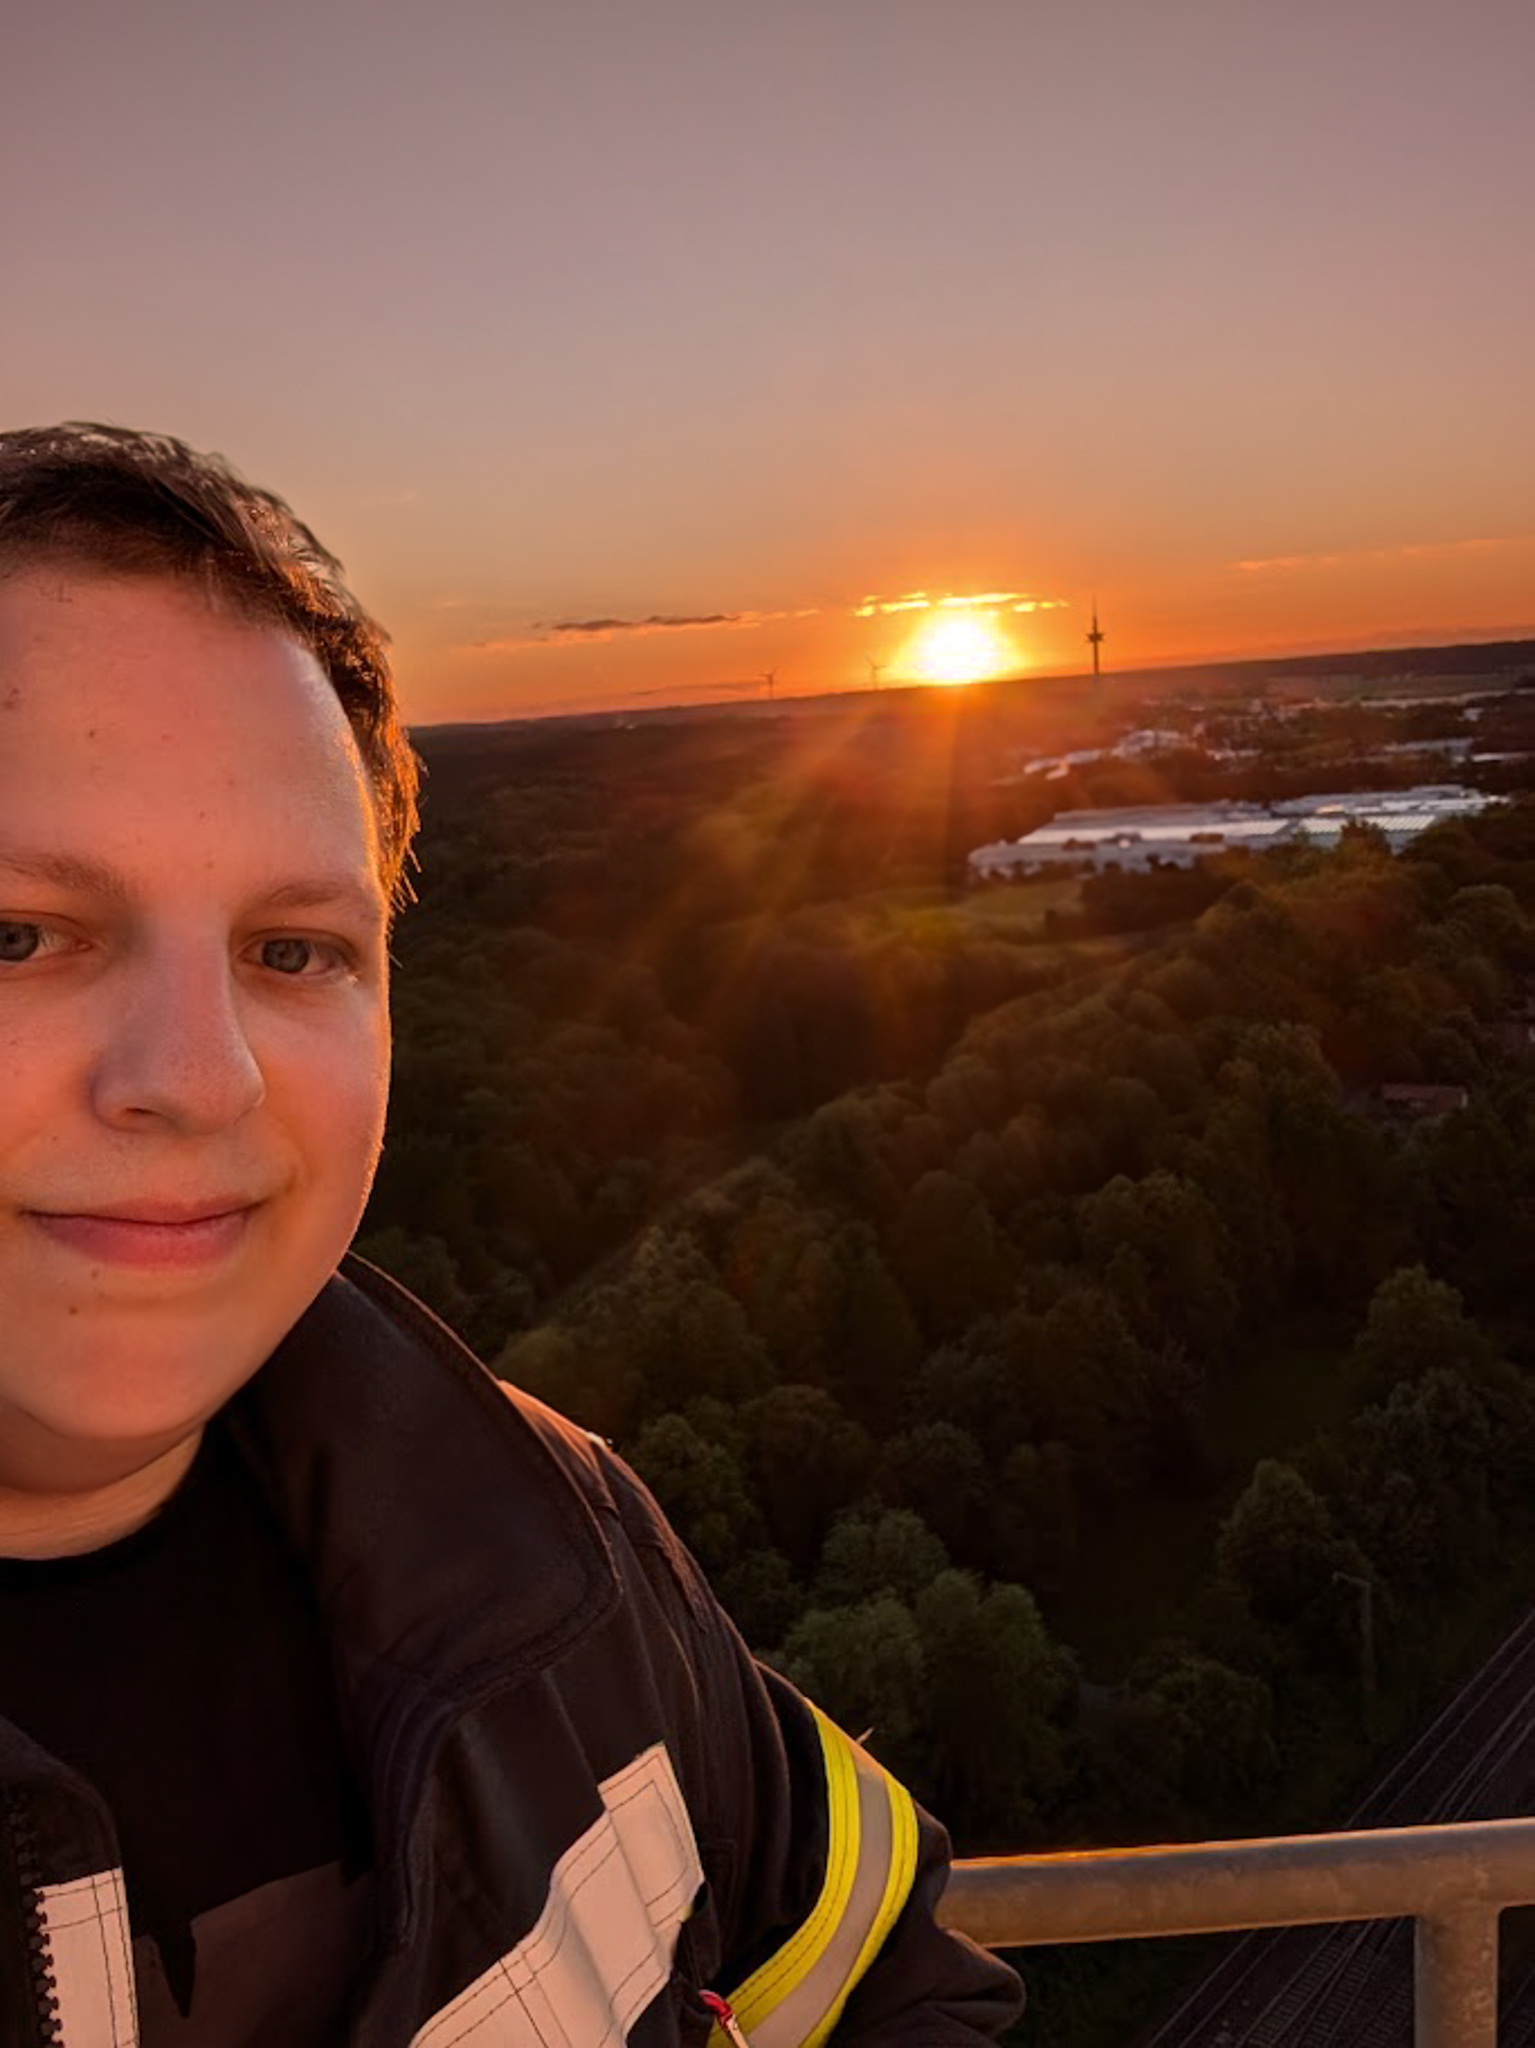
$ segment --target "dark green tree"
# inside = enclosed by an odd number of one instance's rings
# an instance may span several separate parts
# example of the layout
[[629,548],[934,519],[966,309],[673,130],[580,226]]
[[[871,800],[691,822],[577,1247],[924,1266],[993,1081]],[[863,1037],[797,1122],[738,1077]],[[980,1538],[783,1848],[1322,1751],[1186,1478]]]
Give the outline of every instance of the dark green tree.
[[1034,1841],[1065,1784],[1068,1734],[1076,1711],[1075,1661],[1050,1638],[1032,1596],[1019,1585],[997,1584],[985,1589],[971,1574],[949,1570],[931,1583],[917,1597],[914,1612],[927,1672],[931,1780],[938,1803],[971,1842],[996,1846]]
[[646,1424],[634,1446],[632,1462],[706,1573],[718,1573],[738,1563],[743,1553],[760,1548],[766,1539],[762,1519],[737,1461],[725,1446],[705,1440],[680,1414],[667,1413]]
[[881,1496],[893,1506],[907,1506],[941,1539],[951,1556],[963,1562],[979,1561],[986,1555],[989,1521],[990,1480],[984,1456],[974,1438],[952,1423],[929,1420],[890,1439],[880,1450],[875,1480]]
[[1292,1465],[1267,1458],[1259,1463],[1250,1483],[1222,1525],[1216,1546],[1219,1573],[1244,1597],[1256,1621],[1300,1644],[1303,1654],[1321,1664],[1344,1664],[1356,1655],[1355,1598],[1338,1575],[1362,1580],[1374,1576],[1370,1562],[1355,1543],[1339,1534],[1326,1504]]
[[1383,1400],[1395,1387],[1441,1367],[1476,1380],[1496,1361],[1496,1348],[1466,1313],[1460,1291],[1431,1276],[1421,1264],[1392,1271],[1376,1289],[1350,1355],[1350,1368],[1363,1395],[1370,1400]]
[[774,1542],[798,1569],[809,1569],[836,1514],[862,1491],[875,1456],[866,1432],[842,1412],[835,1399],[822,1388],[796,1383],[777,1387],[747,1404],[742,1412],[756,1493]]
[[930,1336],[939,1337],[959,1330],[1000,1298],[1005,1286],[1005,1270],[993,1220],[980,1194],[972,1185],[947,1171],[930,1171],[918,1180],[900,1207],[890,1238],[890,1262],[907,1292],[919,1322]]
[[873,1753],[909,1782],[924,1752],[928,1713],[923,1643],[912,1609],[890,1594],[883,1594],[852,1607],[810,1608],[796,1623],[770,1661],[845,1730],[867,1743]]
[[819,1607],[853,1606],[888,1593],[910,1604],[925,1586],[948,1568],[949,1560],[943,1545],[917,1514],[908,1509],[865,1506],[849,1510],[839,1518],[826,1537],[812,1587],[812,1602]]

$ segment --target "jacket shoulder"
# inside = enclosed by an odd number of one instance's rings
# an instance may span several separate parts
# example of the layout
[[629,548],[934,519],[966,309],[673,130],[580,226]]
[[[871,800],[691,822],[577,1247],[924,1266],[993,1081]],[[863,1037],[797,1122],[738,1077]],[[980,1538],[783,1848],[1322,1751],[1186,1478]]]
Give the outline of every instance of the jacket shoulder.
[[397,1327],[437,1356],[472,1393],[521,1425],[513,1434],[580,1497],[586,1508],[619,1521],[631,1539],[666,1549],[677,1543],[657,1503],[638,1476],[605,1439],[579,1425],[528,1391],[496,1377],[447,1324],[391,1275],[351,1252],[342,1261],[341,1276],[359,1288]]
[[586,1430],[523,1389],[498,1380],[500,1391],[558,1468],[598,1515],[611,1518],[629,1550],[655,1555],[674,1594],[679,1594],[695,1620],[706,1616],[712,1604],[697,1566],[645,1482],[605,1438]]
[[[579,1425],[530,1392],[491,1375],[501,1395],[568,1480],[586,1495],[593,1506],[622,1514],[632,1494],[644,1495],[644,1489],[607,1440]],[[650,1503],[651,1515],[660,1512]]]

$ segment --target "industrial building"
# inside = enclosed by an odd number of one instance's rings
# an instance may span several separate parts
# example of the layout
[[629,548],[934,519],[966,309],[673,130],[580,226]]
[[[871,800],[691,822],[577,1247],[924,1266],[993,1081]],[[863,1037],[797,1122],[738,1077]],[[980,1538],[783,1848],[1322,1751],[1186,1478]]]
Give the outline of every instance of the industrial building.
[[1067,811],[1022,838],[981,846],[969,855],[970,876],[976,880],[1009,879],[1056,866],[1145,871],[1156,866],[1190,866],[1197,860],[1233,850],[1259,852],[1297,841],[1331,847],[1349,824],[1366,824],[1382,832],[1394,852],[1442,819],[1479,812],[1499,799],[1457,785],[1423,785],[1404,790],[1324,793],[1266,804],[1240,801]]

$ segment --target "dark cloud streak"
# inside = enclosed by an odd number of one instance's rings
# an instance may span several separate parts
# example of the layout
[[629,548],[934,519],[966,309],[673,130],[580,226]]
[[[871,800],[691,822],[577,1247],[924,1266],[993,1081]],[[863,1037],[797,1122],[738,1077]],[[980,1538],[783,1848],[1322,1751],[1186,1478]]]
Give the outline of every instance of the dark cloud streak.
[[716,613],[701,615],[670,615],[652,614],[640,619],[604,618],[585,620],[551,622],[540,628],[554,637],[607,637],[623,633],[641,633],[732,625],[745,622],[743,614]]

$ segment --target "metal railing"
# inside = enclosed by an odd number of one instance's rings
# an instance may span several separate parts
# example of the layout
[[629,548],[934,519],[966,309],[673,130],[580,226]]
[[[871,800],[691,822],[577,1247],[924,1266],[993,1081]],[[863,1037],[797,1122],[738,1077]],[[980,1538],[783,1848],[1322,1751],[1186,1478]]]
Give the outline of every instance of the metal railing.
[[1281,1838],[956,1862],[938,1917],[988,1947],[1003,1948],[1401,1918],[1415,1920],[1415,2048],[1496,2048],[1499,1913],[1506,1907],[1535,1903],[1535,1818]]

